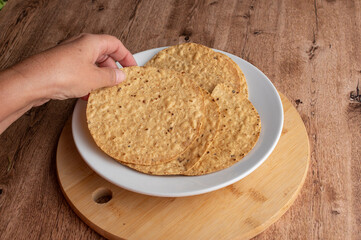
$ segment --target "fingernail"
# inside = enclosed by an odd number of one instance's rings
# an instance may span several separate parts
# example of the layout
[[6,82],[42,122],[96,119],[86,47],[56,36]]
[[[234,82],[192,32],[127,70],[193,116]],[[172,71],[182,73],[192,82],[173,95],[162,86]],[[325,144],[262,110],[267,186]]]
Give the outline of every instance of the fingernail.
[[125,80],[126,76],[124,72],[119,69],[115,69],[116,77],[116,82],[117,84],[123,82]]

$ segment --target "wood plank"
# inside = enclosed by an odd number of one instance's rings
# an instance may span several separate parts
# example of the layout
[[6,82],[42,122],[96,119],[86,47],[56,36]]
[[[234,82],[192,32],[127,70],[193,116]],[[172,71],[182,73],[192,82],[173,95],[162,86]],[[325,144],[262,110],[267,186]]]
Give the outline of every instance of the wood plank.
[[[281,92],[291,99],[301,115],[310,137],[312,153],[311,166],[305,186],[294,206],[276,223],[257,238],[262,239],[315,239],[319,238],[356,239],[361,235],[360,172],[360,104],[349,102],[349,92],[355,89],[357,82],[361,77],[361,57],[359,53],[361,33],[361,2],[356,0],[339,1],[335,0],[295,1],[290,0],[266,1],[247,0],[241,1],[189,1],[141,1],[91,0],[87,1],[53,0],[10,0],[0,12],[0,69],[6,68],[26,57],[53,46],[81,32],[108,33],[119,37],[132,52],[188,41],[193,41],[233,53],[249,61],[263,71]],[[61,102],[53,101],[41,107],[31,110],[0,136],[0,207],[0,237],[5,238],[97,238],[100,237],[79,220],[64,201],[56,181],[54,164],[56,141],[74,105],[74,99]]]

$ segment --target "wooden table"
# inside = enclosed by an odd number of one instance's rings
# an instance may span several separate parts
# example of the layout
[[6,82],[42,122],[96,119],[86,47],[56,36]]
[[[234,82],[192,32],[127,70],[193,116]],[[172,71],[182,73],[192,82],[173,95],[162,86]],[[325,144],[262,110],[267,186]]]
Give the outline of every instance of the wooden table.
[[[357,82],[361,77],[361,1],[350,1],[333,0],[321,1],[257,1],[253,0],[237,1],[117,1],[93,0],[81,1],[59,0],[10,0],[0,12],[0,69],[4,69],[29,56],[56,45],[68,38],[83,32],[112,34],[120,38],[133,53],[156,47],[188,42],[196,42],[235,54],[254,64],[270,78],[279,91],[285,94],[297,108],[307,128],[311,146],[311,164],[305,184],[298,199],[284,216],[255,239],[361,239],[361,104],[350,100],[350,92],[356,90]],[[72,113],[75,99],[63,101],[52,101],[40,107],[32,109],[17,121],[0,136],[0,239],[101,239],[99,235],[82,222],[70,208],[62,195],[56,178],[55,157],[58,138],[66,121]]]

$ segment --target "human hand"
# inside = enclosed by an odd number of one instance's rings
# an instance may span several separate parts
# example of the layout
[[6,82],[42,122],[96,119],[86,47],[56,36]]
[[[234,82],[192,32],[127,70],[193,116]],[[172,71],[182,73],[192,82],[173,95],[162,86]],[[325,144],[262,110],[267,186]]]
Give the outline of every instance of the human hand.
[[65,99],[85,96],[93,90],[98,88],[115,85],[126,79],[125,75],[116,65],[115,61],[118,61],[123,67],[137,65],[132,55],[117,38],[107,35],[82,34],[69,40],[58,46],[41,53],[33,56],[11,67],[0,72],[0,101],[3,105],[0,109],[0,134],[13,122],[23,114],[34,106],[38,106],[52,99],[57,99],[61,100]]
[[40,99],[44,99],[39,104],[50,99],[63,99],[86,96],[91,91],[98,88],[116,85],[125,79],[125,75],[116,65],[115,61],[117,61],[124,67],[137,65],[132,55],[116,37],[107,35],[82,34],[69,40],[58,46],[31,57],[11,68],[24,77],[31,80],[37,90]]

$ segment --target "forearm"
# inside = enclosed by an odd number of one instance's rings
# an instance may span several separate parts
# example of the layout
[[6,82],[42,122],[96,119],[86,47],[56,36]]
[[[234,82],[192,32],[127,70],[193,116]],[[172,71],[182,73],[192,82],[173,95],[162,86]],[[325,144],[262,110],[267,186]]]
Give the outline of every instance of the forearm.
[[13,68],[0,72],[0,134],[13,122],[23,115],[23,114],[34,106],[37,106],[47,101],[42,94],[42,92],[37,90],[41,87],[37,85],[37,81],[34,81],[34,79],[30,79],[18,72]]

